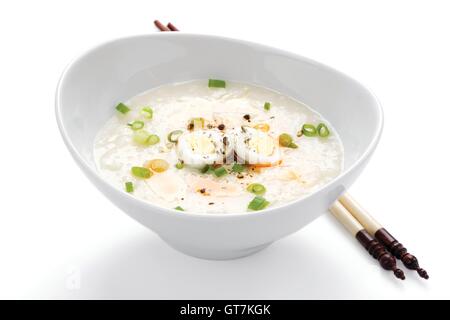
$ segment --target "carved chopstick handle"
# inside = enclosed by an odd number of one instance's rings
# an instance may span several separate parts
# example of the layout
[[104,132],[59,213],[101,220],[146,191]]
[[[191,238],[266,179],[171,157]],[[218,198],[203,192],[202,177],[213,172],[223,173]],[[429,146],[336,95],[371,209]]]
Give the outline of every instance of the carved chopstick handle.
[[428,280],[429,277],[426,271],[419,267],[417,258],[406,251],[408,250],[400,243],[378,222],[355,200],[347,193],[346,193],[341,196],[339,200],[342,204],[361,224],[365,229],[386,247],[389,252],[393,254],[396,258],[400,259],[407,268],[412,270],[416,270],[420,277]]
[[381,243],[372,236],[370,234],[351,214],[339,201],[337,201],[330,206],[330,211],[333,215],[360,243],[369,253],[373,258],[377,259],[382,267],[386,270],[393,271],[395,276],[400,279],[404,280],[405,278],[403,271],[396,266],[396,260],[394,256],[389,253]]
[[386,270],[392,270],[397,278],[404,280],[405,278],[403,271],[396,266],[396,261],[395,257],[388,252],[385,248],[378,240],[374,238],[364,229],[362,229],[355,235],[356,239],[360,242],[373,258],[377,259],[382,267]]
[[427,279],[430,278],[426,271],[420,267],[417,258],[413,255],[407,252],[407,249],[399,242],[385,229],[381,228],[375,232],[375,238],[387,248],[396,258],[400,259],[407,268],[411,270],[416,270],[420,277]]

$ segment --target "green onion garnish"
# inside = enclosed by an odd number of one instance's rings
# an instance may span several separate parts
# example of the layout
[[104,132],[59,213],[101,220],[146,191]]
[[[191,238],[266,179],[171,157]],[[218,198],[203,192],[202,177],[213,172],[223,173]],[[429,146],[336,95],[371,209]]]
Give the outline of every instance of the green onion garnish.
[[184,131],[179,130],[175,130],[175,131],[170,132],[168,136],[168,140],[171,142],[177,142],[179,137],[180,137],[183,132]]
[[136,177],[144,179],[146,179],[150,178],[153,174],[148,168],[142,167],[132,167],[131,169],[131,173]]
[[205,165],[200,171],[201,173],[208,174],[214,172],[214,171],[213,167],[209,165]]
[[271,203],[262,197],[258,196],[257,196],[249,203],[248,208],[248,209],[258,211],[256,210],[261,210],[265,208]]
[[152,108],[148,107],[143,107],[141,110],[141,114],[144,118],[148,119],[152,119],[153,115],[153,111]]
[[180,211],[186,211],[180,206],[178,206],[173,209]]
[[154,145],[160,142],[160,138],[156,135],[152,134],[148,137],[148,144],[150,145]]
[[210,167],[211,166],[207,165],[203,167],[200,171],[202,173],[207,173]]
[[116,107],[116,110],[123,114],[125,114],[130,111],[130,108],[123,103],[119,103]]
[[125,188],[126,192],[131,193],[134,191],[134,187],[132,182],[126,182],[125,184]]
[[139,130],[143,128],[144,126],[144,122],[139,120],[135,120],[135,121],[128,123],[128,127],[129,125],[132,130]]
[[150,133],[145,130],[141,129],[136,131],[133,136],[133,141],[140,145],[147,146],[148,144],[148,140],[150,136]]
[[228,173],[226,169],[223,167],[219,167],[215,169],[214,168],[214,173],[216,177],[221,177],[227,174]]
[[226,82],[223,80],[213,79],[209,79],[208,83],[208,87],[219,88],[225,88],[226,86]]
[[271,107],[271,103],[269,102],[265,102],[264,105],[264,109],[267,111],[269,111]]
[[245,166],[241,164],[235,163],[232,167],[232,172],[241,173],[245,170]]
[[133,139],[137,144],[144,146],[147,146],[157,144],[160,140],[160,139],[157,135],[151,134],[145,130],[141,129],[134,132]]
[[179,162],[174,166],[178,169],[182,169],[184,167],[184,163],[183,162]]
[[247,191],[251,192],[257,195],[262,195],[266,192],[266,188],[261,184],[257,183],[252,183],[247,187]]
[[328,128],[324,123],[320,123],[317,127],[317,132],[320,137],[328,137],[330,133],[329,129]]
[[317,135],[317,130],[315,126],[311,124],[304,124],[302,128],[302,132],[305,136],[312,137]]
[[288,134],[286,133],[282,133],[279,137],[279,144],[282,146],[292,148],[297,148],[297,145],[293,142],[293,138]]

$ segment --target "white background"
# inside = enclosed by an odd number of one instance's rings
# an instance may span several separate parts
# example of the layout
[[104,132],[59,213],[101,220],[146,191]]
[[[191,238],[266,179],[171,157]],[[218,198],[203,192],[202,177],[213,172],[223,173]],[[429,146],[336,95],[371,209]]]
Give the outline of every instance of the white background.
[[[387,298],[450,298],[446,285],[450,285],[448,226],[450,222],[449,197],[450,35],[450,8],[447,1],[204,1],[42,1],[3,1],[0,5],[0,143],[0,298],[166,298],[201,299],[230,298],[240,299]],[[186,256],[171,249],[154,234],[119,211],[90,184],[69,156],[57,129],[54,114],[54,93],[60,73],[69,61],[94,45],[117,37],[155,32],[152,22],[155,17],[165,22],[171,21],[182,30],[240,38],[274,46],[306,56],[334,67],[361,81],[377,95],[385,109],[385,130],[379,146],[370,164],[350,192],[415,254],[432,277],[426,282],[411,272],[406,272],[407,280],[402,282],[383,270],[330,215],[321,217],[297,233],[276,243],[256,255],[233,261],[204,261]]]

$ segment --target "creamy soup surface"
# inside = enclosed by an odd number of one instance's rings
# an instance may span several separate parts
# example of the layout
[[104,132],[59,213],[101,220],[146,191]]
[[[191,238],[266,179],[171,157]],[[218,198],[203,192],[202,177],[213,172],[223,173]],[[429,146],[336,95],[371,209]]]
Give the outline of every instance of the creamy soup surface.
[[138,198],[159,206],[188,212],[220,214],[254,211],[280,206],[308,195],[340,174],[343,166],[343,147],[337,133],[323,117],[301,102],[266,88],[243,83],[201,80],[164,85],[142,93],[117,106],[114,115],[99,132],[94,142],[94,153],[97,169],[104,178],[112,184]]

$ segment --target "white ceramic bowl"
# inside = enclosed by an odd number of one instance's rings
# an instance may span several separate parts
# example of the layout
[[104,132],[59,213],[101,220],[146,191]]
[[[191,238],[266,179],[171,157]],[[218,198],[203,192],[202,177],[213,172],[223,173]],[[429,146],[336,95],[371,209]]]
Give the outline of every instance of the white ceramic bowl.
[[[155,34],[130,37],[108,42],[89,51],[70,64],[64,72],[58,85],[56,97],[56,113],[58,125],[64,140],[75,160],[87,176],[104,195],[130,216],[155,232],[172,247],[189,255],[210,259],[227,259],[245,256],[258,251],[275,241],[300,229],[326,211],[330,205],[358,176],[368,161],[378,142],[382,129],[382,109],[374,96],[361,84],[341,73],[328,67],[300,56],[269,47],[244,41],[212,36],[166,32]],[[331,122],[343,141],[345,152],[345,170],[341,175],[314,193],[302,199],[280,207],[257,212],[216,215],[185,213],[152,205],[110,185],[96,171],[93,156],[93,143],[95,135],[108,118],[112,116],[116,104],[150,88],[164,84],[202,78],[214,78],[234,80],[265,86],[293,97],[311,106]]]

